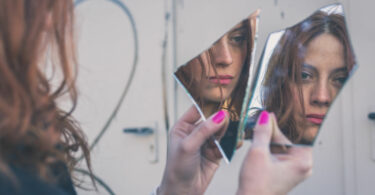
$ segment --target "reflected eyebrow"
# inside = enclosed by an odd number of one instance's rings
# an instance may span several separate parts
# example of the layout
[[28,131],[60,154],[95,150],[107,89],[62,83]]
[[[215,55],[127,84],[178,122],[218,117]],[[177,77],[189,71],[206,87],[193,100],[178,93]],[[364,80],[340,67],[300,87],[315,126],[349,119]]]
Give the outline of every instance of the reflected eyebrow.
[[343,72],[348,72],[348,68],[347,67],[343,67],[341,68],[337,68],[332,71],[332,73]]
[[[346,72],[346,73],[348,72],[348,68],[346,67],[339,67],[341,68],[337,68],[331,71],[331,75],[332,74],[340,72]],[[314,72],[318,72],[316,68],[313,66],[309,64],[304,63],[303,66],[303,68],[305,68],[313,70]]]
[[246,30],[246,27],[242,25],[243,26],[241,26],[237,28],[232,29],[229,33],[237,32],[238,31],[242,31]]
[[219,42],[223,37],[228,36],[229,36],[233,33],[240,31],[246,31],[247,29],[244,25],[240,25],[242,26],[233,29],[226,33],[212,44],[212,46]]
[[316,68],[313,66],[309,64],[303,63],[302,68],[305,68],[310,69],[316,73],[318,72]]

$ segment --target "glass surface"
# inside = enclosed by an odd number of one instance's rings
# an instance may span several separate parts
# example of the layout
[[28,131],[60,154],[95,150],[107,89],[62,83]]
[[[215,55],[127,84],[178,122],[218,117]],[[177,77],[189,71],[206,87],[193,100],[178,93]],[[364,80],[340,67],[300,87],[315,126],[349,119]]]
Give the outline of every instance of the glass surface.
[[241,111],[249,76],[250,68],[252,65],[254,53],[255,41],[259,11],[255,11],[248,17],[237,24],[220,38],[208,49],[177,69],[174,75],[176,79],[186,91],[198,109],[201,115],[204,120],[216,112],[223,109],[229,112],[230,118],[230,124],[226,131],[221,133],[222,135],[217,135],[216,139],[220,140],[220,150],[225,153],[224,159],[230,160],[232,157],[236,148],[242,144],[243,134],[238,131],[238,127],[241,116]]
[[286,137],[295,144],[313,145],[330,107],[344,85],[357,66],[347,30],[342,4],[333,4],[320,9],[299,23],[283,30],[270,34],[263,51],[259,64],[255,68],[257,73],[251,76],[244,105],[247,109],[247,116],[244,121],[244,130],[247,138],[252,138],[252,130],[261,111],[265,110],[275,113],[279,127]]

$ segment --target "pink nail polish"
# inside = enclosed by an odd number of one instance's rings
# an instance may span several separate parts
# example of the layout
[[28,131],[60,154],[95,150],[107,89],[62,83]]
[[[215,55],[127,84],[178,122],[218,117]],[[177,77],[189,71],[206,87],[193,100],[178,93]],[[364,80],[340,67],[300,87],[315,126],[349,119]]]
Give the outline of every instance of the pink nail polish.
[[217,124],[221,123],[225,118],[226,114],[226,112],[222,110],[220,110],[220,111],[216,113],[216,114],[212,119],[213,122]]
[[263,125],[268,123],[269,117],[269,113],[266,111],[262,111],[259,117],[259,119],[258,124]]

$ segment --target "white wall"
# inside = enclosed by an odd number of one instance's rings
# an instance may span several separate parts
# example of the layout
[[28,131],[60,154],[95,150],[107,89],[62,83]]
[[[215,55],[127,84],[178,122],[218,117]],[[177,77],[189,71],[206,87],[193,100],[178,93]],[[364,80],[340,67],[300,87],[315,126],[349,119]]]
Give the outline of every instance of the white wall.
[[[139,42],[139,53],[137,67],[133,83],[117,115],[102,139],[92,152],[92,161],[95,173],[105,181],[118,194],[148,194],[160,181],[165,162],[166,142],[166,132],[163,121],[161,69],[162,53],[162,42],[164,38],[164,20],[165,4],[163,0],[155,0],[143,1],[133,0],[131,1],[123,1],[132,13],[135,18]],[[126,84],[133,61],[134,43],[131,27],[129,20],[119,7],[107,0],[90,0],[76,7],[77,20],[79,59],[80,66],[79,79],[80,99],[75,116],[82,122],[82,126],[86,131],[90,144],[103,126],[114,109]],[[142,136],[123,133],[123,128],[130,127],[141,127],[144,126],[157,127],[158,132],[150,136]],[[160,150],[160,154],[156,154],[155,135],[157,135]],[[80,191],[80,194],[93,194],[93,192]],[[107,194],[101,187],[98,194]],[[168,85],[172,82],[172,77],[168,77]],[[171,58],[169,50],[167,63]]]

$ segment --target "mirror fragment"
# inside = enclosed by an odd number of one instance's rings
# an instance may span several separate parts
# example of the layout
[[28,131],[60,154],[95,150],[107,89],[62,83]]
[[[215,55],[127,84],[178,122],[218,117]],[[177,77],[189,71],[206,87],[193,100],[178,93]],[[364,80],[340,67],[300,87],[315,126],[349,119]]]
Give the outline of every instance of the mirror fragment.
[[220,38],[208,49],[177,69],[174,76],[178,82],[185,90],[191,98],[204,120],[219,110],[226,110],[230,116],[230,122],[226,131],[216,139],[220,139],[220,151],[224,152],[223,156],[230,161],[234,153],[236,148],[242,144],[243,133],[238,131],[238,126],[246,88],[249,76],[249,72],[252,60],[253,53],[252,53],[255,43],[256,31],[256,26],[258,19],[259,11],[256,11],[236,25]]
[[248,86],[250,90],[246,97],[250,97],[247,108],[247,115],[245,131],[247,138],[251,138],[252,131],[259,113],[263,110],[275,113],[279,127],[286,137],[295,144],[309,145],[313,145],[322,124],[329,109],[339,92],[355,69],[356,65],[354,53],[350,41],[347,29],[342,4],[335,4],[323,8],[317,11],[301,22],[284,30],[270,34],[266,44],[264,48],[262,57],[256,68],[257,72],[255,77],[251,78],[251,86]]

